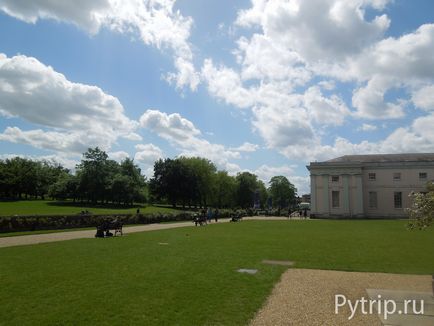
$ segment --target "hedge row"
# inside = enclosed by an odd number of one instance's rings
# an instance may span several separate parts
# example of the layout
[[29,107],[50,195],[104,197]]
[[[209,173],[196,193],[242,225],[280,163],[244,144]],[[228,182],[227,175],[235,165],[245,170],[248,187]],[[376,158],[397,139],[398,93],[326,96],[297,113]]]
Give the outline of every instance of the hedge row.
[[[125,225],[130,224],[145,224],[166,222],[179,221],[189,221],[193,220],[195,214],[201,214],[199,213],[181,212],[173,214],[169,213],[147,214],[132,214],[98,215],[94,214],[84,215],[75,215],[23,216],[10,216],[0,217],[0,233],[24,231],[47,230],[52,230],[78,228],[95,227],[99,225],[104,221],[112,221],[116,220]],[[228,218],[234,216],[252,216],[257,215],[276,216],[280,215],[278,211],[259,211],[250,209],[244,210],[229,210],[223,209],[219,211],[219,218]]]
[[123,224],[145,224],[166,222],[173,221],[187,221],[192,219],[192,215],[189,213],[180,213],[176,214],[128,214],[106,215],[61,215],[39,216],[14,216],[0,217],[0,233],[24,231],[47,230],[51,230],[77,228],[94,227],[101,224],[104,221],[119,221]]

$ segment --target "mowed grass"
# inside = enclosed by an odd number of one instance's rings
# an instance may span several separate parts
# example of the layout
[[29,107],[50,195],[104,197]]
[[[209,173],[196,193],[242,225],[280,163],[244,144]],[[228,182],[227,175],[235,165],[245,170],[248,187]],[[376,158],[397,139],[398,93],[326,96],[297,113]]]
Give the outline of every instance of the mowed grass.
[[[265,301],[286,267],[261,264],[262,259],[293,260],[298,268],[305,268],[417,274],[431,274],[434,270],[434,228],[424,231],[409,231],[405,229],[406,221],[244,221],[239,223],[223,223],[202,227],[194,227],[130,234],[122,237],[103,239],[85,239],[0,249],[0,324],[11,325],[124,325],[246,325]],[[259,270],[255,275],[242,274],[235,271],[240,268],[255,268]]]
[[87,210],[94,214],[135,214],[138,207],[141,213],[174,213],[180,211],[168,207],[135,205],[134,207],[118,207],[110,205],[106,206],[102,205],[94,205],[83,203],[75,203],[71,201],[66,201],[34,200],[23,200],[19,201],[10,201],[0,202],[0,216],[25,215],[71,215],[78,214],[82,211]]

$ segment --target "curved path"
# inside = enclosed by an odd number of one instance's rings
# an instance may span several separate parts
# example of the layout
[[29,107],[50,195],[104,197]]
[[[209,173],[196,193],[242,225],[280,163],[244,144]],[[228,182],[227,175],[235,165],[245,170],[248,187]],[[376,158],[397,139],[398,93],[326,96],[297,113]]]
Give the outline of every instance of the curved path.
[[[96,230],[92,229],[93,230],[73,231],[59,232],[53,233],[17,236],[0,238],[0,248],[5,247],[36,244],[41,243],[61,241],[84,238],[94,238]],[[183,227],[190,227],[195,225],[190,220],[185,222],[166,223],[160,224],[159,223],[153,224],[123,227],[124,234],[149,231],[168,229]],[[285,217],[265,217],[260,216],[256,217],[247,217],[246,220],[285,220]],[[225,222],[229,222],[229,219],[219,219],[218,223]]]

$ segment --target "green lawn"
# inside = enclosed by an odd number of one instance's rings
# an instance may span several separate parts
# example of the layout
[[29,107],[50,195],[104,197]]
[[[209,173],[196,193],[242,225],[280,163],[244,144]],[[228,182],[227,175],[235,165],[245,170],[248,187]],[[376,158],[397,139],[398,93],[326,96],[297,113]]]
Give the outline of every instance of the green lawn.
[[45,200],[22,200],[20,201],[12,201],[0,202],[0,216],[21,215],[63,215],[61,214],[70,215],[79,214],[82,210],[87,210],[95,214],[121,214],[136,213],[137,208],[140,208],[140,213],[170,213],[179,212],[179,210],[172,209],[172,208],[156,206],[144,206],[138,205],[128,208],[112,206],[105,206],[80,203],[74,203],[71,201],[62,202]]
[[[239,223],[214,224],[206,227],[194,227],[132,234],[122,237],[103,239],[86,239],[0,249],[0,324],[11,325],[124,325],[245,325],[262,305],[286,267],[260,264],[263,259],[280,259],[296,261],[296,267],[304,268],[403,273],[430,274],[434,271],[434,228],[424,231],[406,231],[404,221],[244,221]],[[237,268],[256,268],[260,271],[254,275],[236,273]],[[159,245],[165,241],[170,245]]]

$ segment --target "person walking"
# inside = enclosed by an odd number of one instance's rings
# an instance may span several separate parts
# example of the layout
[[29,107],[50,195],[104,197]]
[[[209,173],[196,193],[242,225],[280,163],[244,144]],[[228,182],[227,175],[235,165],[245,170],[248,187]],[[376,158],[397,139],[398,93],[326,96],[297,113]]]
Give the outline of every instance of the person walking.
[[217,208],[214,210],[214,217],[216,224],[218,222],[218,218],[219,212]]

